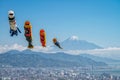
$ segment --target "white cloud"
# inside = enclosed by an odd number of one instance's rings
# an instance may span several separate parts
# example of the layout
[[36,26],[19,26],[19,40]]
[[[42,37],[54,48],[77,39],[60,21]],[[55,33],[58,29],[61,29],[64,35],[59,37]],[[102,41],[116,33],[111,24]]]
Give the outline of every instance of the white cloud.
[[65,52],[69,53],[73,54],[71,53],[76,54],[86,53],[93,54],[99,54],[103,53],[116,52],[120,52],[120,48],[114,47],[108,47],[110,48],[99,49],[87,50],[69,50]]
[[41,52],[52,52],[52,47],[48,47],[50,46],[46,47],[38,46],[34,46],[34,49],[33,47],[32,51]]
[[[91,54],[104,57],[117,58],[119,58],[120,60],[120,48],[116,47],[112,47],[101,49],[86,50],[63,50],[65,49],[61,50],[57,50],[52,47],[48,47],[50,46],[44,48],[41,46],[35,46],[32,50],[32,51],[41,52],[50,53],[63,52],[74,55],[84,54],[83,53]],[[0,53],[2,53],[12,50],[17,50],[22,51],[27,49],[27,47],[25,46],[20,45],[16,44],[9,46],[8,45],[0,46]]]
[[69,54],[77,55],[85,53],[94,55],[102,57],[106,57],[114,59],[120,59],[120,48],[116,47],[111,47],[102,49],[86,50],[70,50],[65,52]]
[[[8,45],[0,46],[0,53],[3,53],[11,50],[15,50],[22,51],[27,49],[27,46],[17,45],[19,44],[15,44],[11,45],[12,46]],[[47,47],[43,48],[42,46],[34,46],[34,48],[30,50],[33,50],[31,51],[42,52],[48,52],[52,50],[52,47]]]
[[17,50],[21,51],[26,49],[27,48],[21,45],[15,44],[14,45],[10,45],[12,46],[8,45],[0,46],[0,53],[6,52],[12,50]]

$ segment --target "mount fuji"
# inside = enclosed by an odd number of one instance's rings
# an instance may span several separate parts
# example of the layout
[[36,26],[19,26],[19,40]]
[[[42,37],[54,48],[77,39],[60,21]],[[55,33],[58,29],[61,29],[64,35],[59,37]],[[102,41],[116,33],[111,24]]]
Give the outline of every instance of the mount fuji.
[[60,43],[63,48],[63,49],[68,50],[85,50],[98,49],[102,49],[102,47],[90,42],[83,40],[78,40],[80,39],[76,36],[71,36],[73,37],[70,37],[62,42]]

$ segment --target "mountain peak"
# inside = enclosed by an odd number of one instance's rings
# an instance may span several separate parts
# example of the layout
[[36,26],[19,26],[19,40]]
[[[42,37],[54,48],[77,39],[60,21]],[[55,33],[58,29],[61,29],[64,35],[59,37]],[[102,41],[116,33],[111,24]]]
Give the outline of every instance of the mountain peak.
[[68,39],[71,40],[79,40],[78,36],[72,36]]
[[77,36],[73,36],[67,39],[62,42],[61,43],[61,47],[62,45],[64,49],[67,50],[87,50],[95,49],[99,49],[103,48],[93,43],[89,42],[85,40],[80,40]]

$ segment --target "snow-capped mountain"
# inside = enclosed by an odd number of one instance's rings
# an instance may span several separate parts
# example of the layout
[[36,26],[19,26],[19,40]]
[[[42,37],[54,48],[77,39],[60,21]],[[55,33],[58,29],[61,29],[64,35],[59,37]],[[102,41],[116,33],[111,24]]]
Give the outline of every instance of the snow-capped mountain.
[[83,40],[78,40],[80,39],[76,36],[73,36],[69,38],[60,43],[62,47],[66,50],[86,50],[97,49],[101,49],[103,48],[93,43]]

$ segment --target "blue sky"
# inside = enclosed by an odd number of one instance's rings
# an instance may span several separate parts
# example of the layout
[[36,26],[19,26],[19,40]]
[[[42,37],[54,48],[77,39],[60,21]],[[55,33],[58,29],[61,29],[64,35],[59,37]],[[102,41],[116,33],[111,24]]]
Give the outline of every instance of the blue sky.
[[[62,41],[66,39],[71,36],[75,35],[79,37],[79,39],[84,40],[86,40],[97,44],[103,47],[120,47],[120,0],[0,0],[0,25],[1,23],[0,30],[0,45],[11,45],[15,43],[20,44],[26,46],[28,45],[26,39],[25,41],[24,32],[24,27],[23,29],[24,23],[27,19],[28,20],[31,22],[33,29],[32,27],[33,33],[33,44],[36,45],[41,45],[39,39],[39,31],[40,29],[44,29],[46,31],[47,37],[47,45],[51,45],[52,43],[52,38],[56,37],[60,40],[58,41]],[[17,35],[19,36],[10,37],[9,30],[8,15],[8,11],[11,10],[11,9],[15,11],[15,15],[18,27],[21,29],[22,33],[22,34]]]

